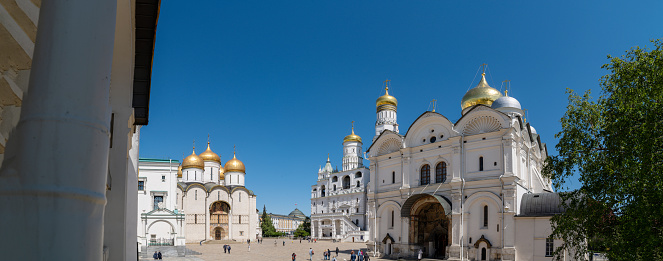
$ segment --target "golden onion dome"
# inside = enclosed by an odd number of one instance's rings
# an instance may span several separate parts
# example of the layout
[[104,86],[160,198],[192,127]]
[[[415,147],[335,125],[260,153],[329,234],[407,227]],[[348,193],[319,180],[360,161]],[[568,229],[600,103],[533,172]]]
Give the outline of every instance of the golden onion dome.
[[203,160],[204,161],[214,161],[219,163],[220,165],[221,161],[219,155],[211,151],[210,147],[210,143],[208,141],[207,148],[204,152],[199,155]]
[[380,107],[383,105],[390,105],[396,107],[397,105],[397,99],[393,96],[389,95],[388,91],[388,87],[385,87],[385,95],[379,97],[376,101],[376,107]]
[[219,179],[221,180],[225,180],[225,175],[224,173],[225,171],[223,167],[220,167],[219,170]]
[[202,158],[195,154],[195,147],[192,153],[192,154],[188,156],[183,160],[182,165],[182,169],[193,168],[194,168],[204,169],[204,163]]
[[352,127],[352,133],[349,135],[345,136],[345,139],[344,137],[343,142],[347,142],[351,141],[362,142],[361,137],[355,134],[354,131],[354,127]]
[[461,106],[463,110],[472,106],[479,104],[483,104],[489,106],[491,106],[494,101],[503,95],[496,89],[489,86],[485,78],[485,73],[482,73],[482,78],[479,84],[475,87],[469,90],[463,97],[461,101]]
[[224,171],[227,172],[240,172],[245,173],[245,168],[244,164],[240,160],[236,159],[235,153],[233,153],[233,159],[227,161],[224,167]]
[[178,168],[177,177],[178,178],[182,178],[182,165],[180,164]]

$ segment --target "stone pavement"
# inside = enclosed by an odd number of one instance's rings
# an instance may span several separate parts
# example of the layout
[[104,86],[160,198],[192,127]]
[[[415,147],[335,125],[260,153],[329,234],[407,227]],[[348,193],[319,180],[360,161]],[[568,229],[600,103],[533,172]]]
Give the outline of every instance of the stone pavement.
[[[197,244],[187,244],[186,248],[202,253],[202,255],[190,255],[186,257],[164,257],[164,260],[173,261],[242,261],[247,261],[278,260],[289,261],[293,252],[297,255],[297,260],[302,261],[309,260],[309,247],[314,251],[313,261],[323,260],[322,252],[327,249],[332,250],[332,256],[335,256],[334,248],[339,247],[339,255],[337,258],[339,261],[350,260],[350,252],[354,250],[356,254],[359,248],[365,251],[366,247],[366,243],[333,243],[329,241],[319,241],[313,244],[303,239],[300,244],[298,240],[294,241],[285,239],[265,239],[263,244],[257,244],[252,242],[250,252],[246,243],[239,243],[231,244],[231,254],[225,254],[223,250],[222,244],[203,244],[202,246]],[[385,259],[371,258],[371,260],[387,260]],[[153,260],[151,258],[142,260]],[[282,245],[285,240],[285,246]]]

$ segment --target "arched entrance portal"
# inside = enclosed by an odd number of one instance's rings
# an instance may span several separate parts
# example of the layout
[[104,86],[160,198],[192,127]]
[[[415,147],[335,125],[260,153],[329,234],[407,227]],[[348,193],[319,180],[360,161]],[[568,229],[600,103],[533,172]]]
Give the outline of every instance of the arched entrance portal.
[[210,210],[210,226],[212,226],[212,230],[211,237],[215,240],[219,240],[226,239],[227,236],[226,231],[228,231],[230,205],[226,202],[222,201],[216,201],[210,205],[209,212]]
[[220,227],[216,227],[215,229],[214,227],[214,240],[220,240],[224,238],[225,238],[226,234],[224,229]]
[[449,241],[449,220],[446,215],[444,208],[438,199],[429,195],[421,197],[415,201],[410,210],[410,230],[409,239],[412,244],[419,245],[423,250],[424,257],[445,259],[446,248]]

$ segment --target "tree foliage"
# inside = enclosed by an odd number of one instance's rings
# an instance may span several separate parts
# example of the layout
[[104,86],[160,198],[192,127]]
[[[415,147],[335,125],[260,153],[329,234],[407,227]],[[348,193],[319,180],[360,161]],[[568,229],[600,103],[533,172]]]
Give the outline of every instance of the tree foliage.
[[299,225],[299,227],[295,230],[294,235],[296,237],[306,237],[310,235],[310,218],[308,217],[307,216],[303,223]]
[[262,221],[260,225],[262,230],[262,233],[263,237],[272,237],[281,236],[284,234],[280,232],[277,232],[275,228],[271,219],[270,215],[268,215],[266,211],[266,207],[264,205],[263,210],[263,212],[261,218]]
[[610,72],[599,80],[603,91],[597,100],[592,99],[590,90],[580,95],[568,89],[569,99],[567,111],[561,120],[562,131],[554,136],[560,140],[556,147],[560,154],[548,158],[543,173],[552,180],[557,190],[569,189],[565,181],[577,174],[581,184],[580,189],[560,194],[566,213],[552,217],[553,232],[551,237],[563,239],[565,243],[555,249],[557,258],[565,250],[575,251],[575,259],[584,259],[585,254],[595,251],[605,252],[610,260],[663,260],[663,56],[663,40],[653,40],[654,48],[650,50],[637,47],[631,49],[622,57],[607,57],[611,61],[601,67]]

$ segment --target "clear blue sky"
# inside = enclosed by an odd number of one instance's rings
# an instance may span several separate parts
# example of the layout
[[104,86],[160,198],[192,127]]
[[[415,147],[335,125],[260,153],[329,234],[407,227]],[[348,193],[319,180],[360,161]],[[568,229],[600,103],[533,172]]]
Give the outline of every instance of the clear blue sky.
[[149,125],[141,129],[140,157],[181,159],[191,153],[192,140],[196,139],[197,153],[202,153],[209,133],[213,149],[225,162],[232,157],[233,145],[237,145],[237,157],[247,165],[246,186],[258,195],[258,209],[267,204],[268,212],[287,214],[297,206],[306,214],[310,214],[310,186],[316,182],[318,169],[330,152],[333,165],[341,166],[342,138],[350,132],[350,122],[354,120],[356,133],[362,137],[367,149],[374,134],[376,98],[382,94],[382,81],[392,79],[390,93],[399,100],[398,119],[403,134],[417,117],[428,109],[430,99],[438,99],[437,110],[454,122],[461,116],[460,100],[467,90],[477,84],[476,74],[480,64],[488,63],[488,83],[499,90],[503,80],[511,80],[510,96],[517,98],[529,113],[528,119],[548,145],[550,154],[556,154],[554,134],[560,131],[559,119],[563,116],[567,102],[566,87],[581,92],[591,88],[598,95],[598,80],[606,71],[599,67],[607,62],[606,55],[621,55],[631,47],[649,45],[649,40],[663,37],[663,1],[569,1],[305,1],[162,1],[153,66]]

